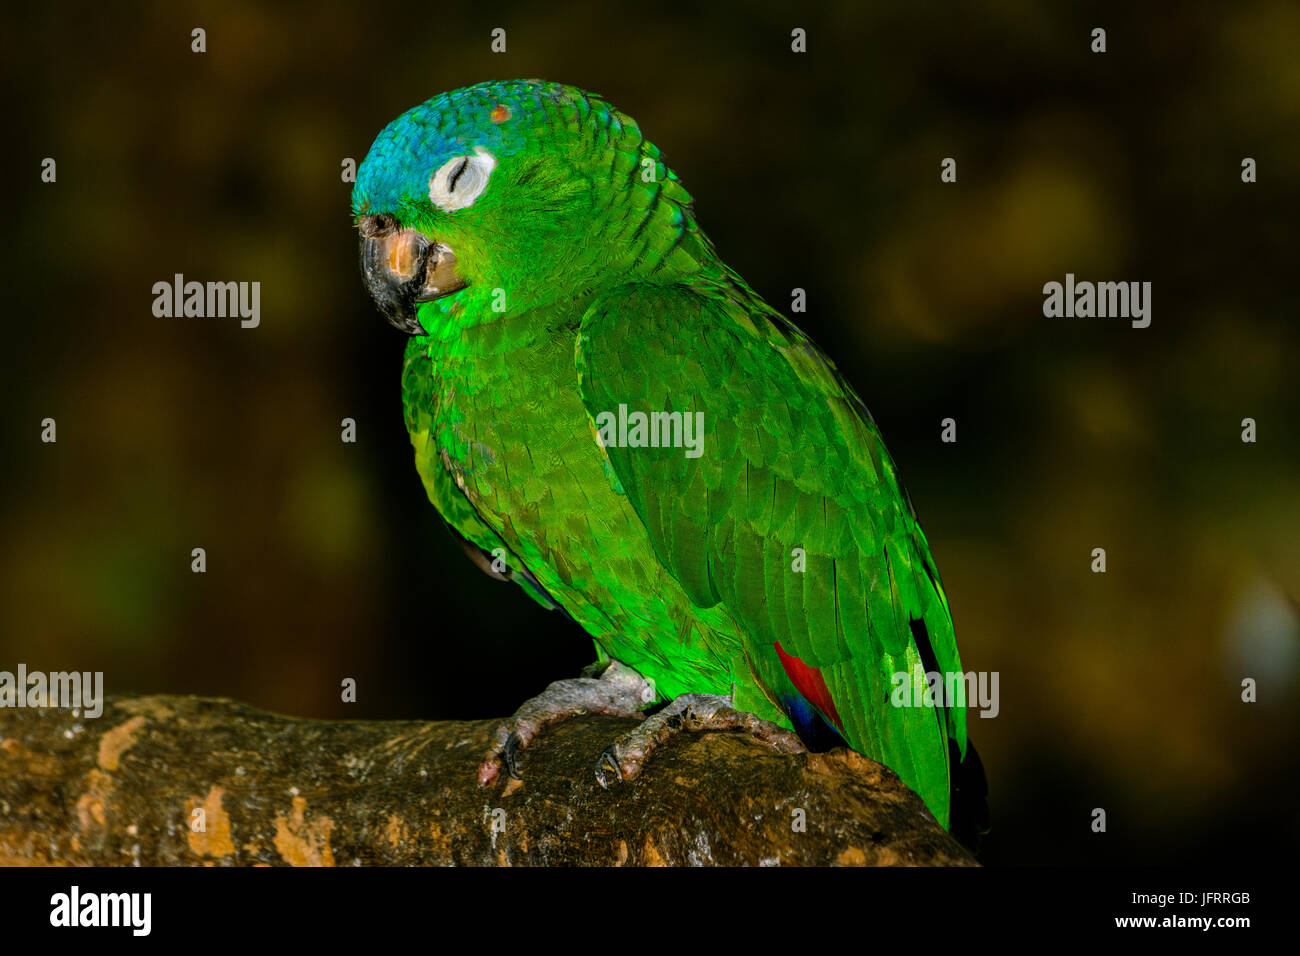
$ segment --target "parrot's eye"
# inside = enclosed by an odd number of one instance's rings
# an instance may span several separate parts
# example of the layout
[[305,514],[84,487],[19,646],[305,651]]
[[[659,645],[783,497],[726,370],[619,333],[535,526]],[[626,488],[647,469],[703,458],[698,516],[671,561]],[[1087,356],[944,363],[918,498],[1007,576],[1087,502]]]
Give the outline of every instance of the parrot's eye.
[[467,157],[462,159],[449,176],[447,186],[449,192],[454,193],[458,182],[461,176],[467,168],[469,161]]
[[429,183],[429,196],[434,205],[446,212],[452,212],[470,206],[485,189],[496,163],[495,159],[487,150],[476,146],[474,155],[454,157],[442,165],[432,176]]
[[388,214],[364,216],[358,221],[358,228],[363,238],[380,238],[385,237],[397,231],[399,227],[396,218]]

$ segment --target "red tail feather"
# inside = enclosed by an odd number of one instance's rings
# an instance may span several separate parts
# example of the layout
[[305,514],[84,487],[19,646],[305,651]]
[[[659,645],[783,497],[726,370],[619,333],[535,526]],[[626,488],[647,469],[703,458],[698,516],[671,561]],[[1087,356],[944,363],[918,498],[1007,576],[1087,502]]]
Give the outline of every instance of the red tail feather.
[[777,641],[775,647],[785,671],[797,690],[843,733],[843,727],[828,688],[818,668],[810,667],[797,657],[786,653]]

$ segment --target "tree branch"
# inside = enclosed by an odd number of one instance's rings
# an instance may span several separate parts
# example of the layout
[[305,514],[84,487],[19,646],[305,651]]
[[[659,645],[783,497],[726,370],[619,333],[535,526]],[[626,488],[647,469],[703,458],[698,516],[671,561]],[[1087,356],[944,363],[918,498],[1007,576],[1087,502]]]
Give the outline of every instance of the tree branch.
[[[225,699],[155,696],[109,699],[100,719],[75,718],[70,710],[0,709],[0,865],[462,865],[899,864],[974,865],[966,851],[936,824],[920,800],[888,769],[848,750],[784,757],[736,734],[689,735],[656,754],[638,779],[605,792],[594,782],[593,767],[600,752],[635,721],[602,717],[575,718],[545,733],[523,756],[523,780],[479,790],[475,771],[498,722],[318,721],[282,717]],[[191,825],[201,815],[203,832]]]

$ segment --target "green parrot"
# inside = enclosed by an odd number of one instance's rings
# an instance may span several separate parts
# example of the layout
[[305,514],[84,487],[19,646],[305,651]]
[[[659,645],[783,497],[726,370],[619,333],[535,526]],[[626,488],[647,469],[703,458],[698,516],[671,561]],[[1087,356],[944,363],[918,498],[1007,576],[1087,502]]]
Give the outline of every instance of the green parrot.
[[553,684],[501,726],[478,774],[485,786],[504,768],[518,777],[520,751],[546,726],[584,711],[632,715],[667,700],[668,704],[599,756],[596,774],[602,785],[634,777],[654,748],[682,728],[746,731],[785,753],[828,742],[846,745],[894,769],[948,828],[956,765],[967,755],[965,697],[940,695],[927,706],[898,706],[899,675],[962,672],[948,603],[929,547],[870,413],[822,350],[727,267],[697,224],[691,197],[634,121],[594,94],[548,81],[487,82],[438,96],[402,114],[380,133],[357,173],[352,204],[367,289],[390,323],[409,335],[401,380],[405,419],[426,493],[457,538],[487,573],[514,582],[545,607],[562,609],[595,639],[599,669]]

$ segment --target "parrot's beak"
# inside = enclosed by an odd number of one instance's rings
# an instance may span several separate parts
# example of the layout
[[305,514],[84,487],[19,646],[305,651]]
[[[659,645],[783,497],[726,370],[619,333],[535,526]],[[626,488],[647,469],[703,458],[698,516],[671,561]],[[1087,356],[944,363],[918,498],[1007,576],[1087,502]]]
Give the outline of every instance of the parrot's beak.
[[364,281],[371,296],[390,324],[412,336],[427,334],[416,318],[418,304],[439,298],[457,291],[466,285],[455,270],[456,256],[449,246],[431,240],[415,229],[401,227],[393,215],[364,215],[357,224],[361,235],[360,263]]

